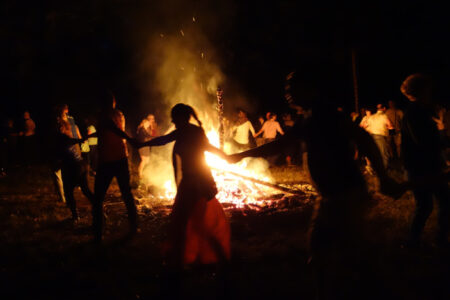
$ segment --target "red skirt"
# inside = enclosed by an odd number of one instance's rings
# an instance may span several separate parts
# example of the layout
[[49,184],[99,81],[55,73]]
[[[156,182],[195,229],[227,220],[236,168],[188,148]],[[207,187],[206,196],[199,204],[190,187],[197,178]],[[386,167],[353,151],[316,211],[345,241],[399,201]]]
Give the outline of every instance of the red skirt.
[[192,188],[192,184],[185,182],[181,182],[175,200],[171,216],[171,222],[169,232],[169,239],[165,250],[170,259],[179,264],[190,264],[194,263],[209,264],[229,261],[231,252],[230,245],[230,227],[221,205],[215,197],[209,201],[203,196],[199,196],[199,192]]

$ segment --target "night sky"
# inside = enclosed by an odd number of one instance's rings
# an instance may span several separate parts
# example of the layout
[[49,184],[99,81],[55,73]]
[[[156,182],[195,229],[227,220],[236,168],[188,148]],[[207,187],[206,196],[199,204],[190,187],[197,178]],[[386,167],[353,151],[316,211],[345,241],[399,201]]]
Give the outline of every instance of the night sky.
[[0,94],[2,115],[16,117],[25,109],[30,109],[35,118],[44,123],[53,104],[64,102],[69,103],[74,114],[87,114],[95,102],[95,91],[102,87],[109,87],[115,92],[123,110],[130,116],[139,116],[140,111],[157,107],[159,94],[155,91],[142,95],[142,79],[152,80],[152,70],[141,71],[140,63],[146,52],[143,41],[149,36],[178,32],[195,17],[199,28],[214,48],[215,57],[226,77],[224,89],[241,91],[253,113],[258,113],[268,109],[282,111],[286,106],[283,95],[285,76],[293,69],[324,90],[330,88],[339,90],[338,102],[350,111],[353,106],[353,84],[351,64],[351,49],[356,50],[360,101],[362,107],[391,99],[403,101],[398,87],[406,76],[415,72],[426,72],[434,77],[437,88],[436,98],[446,103],[446,86],[449,79],[450,49],[448,43],[450,20],[444,8],[422,3],[409,2],[385,4],[379,1],[370,4],[365,1],[349,4],[314,1],[275,1],[271,3],[235,1],[122,1],[118,0],[100,1],[91,0],[67,1],[6,1],[1,4],[3,15],[1,23],[2,90]]

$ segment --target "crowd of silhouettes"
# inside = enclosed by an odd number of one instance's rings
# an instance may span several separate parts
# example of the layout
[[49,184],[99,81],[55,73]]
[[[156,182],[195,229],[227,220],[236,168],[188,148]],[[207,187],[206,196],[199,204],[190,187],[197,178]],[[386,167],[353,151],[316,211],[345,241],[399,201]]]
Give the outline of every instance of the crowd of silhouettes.
[[[289,99],[297,99],[297,103],[290,103],[296,113],[283,113],[281,125],[275,113],[269,112],[252,125],[245,110],[238,109],[235,123],[228,124],[227,137],[233,147],[233,154],[226,154],[209,143],[197,114],[191,106],[181,103],[176,104],[171,111],[173,130],[161,137],[154,115],[150,114],[142,120],[137,129],[135,139],[125,132],[125,116],[116,106],[116,99],[111,92],[106,92],[99,98],[102,105],[95,122],[89,119],[85,120],[86,132],[82,135],[66,104],[55,108],[55,154],[52,166],[56,188],[60,197],[70,209],[74,221],[80,219],[73,193],[74,187],[79,186],[92,205],[93,233],[95,242],[101,242],[103,237],[103,202],[112,179],[116,177],[127,211],[130,237],[138,231],[138,214],[130,183],[130,173],[127,142],[139,150],[140,162],[138,169],[139,177],[149,161],[150,147],[160,146],[174,142],[172,159],[177,191],[171,214],[167,240],[163,247],[167,260],[176,272],[191,264],[226,264],[231,258],[230,227],[221,205],[215,197],[218,191],[210,169],[205,161],[204,152],[208,151],[234,163],[246,157],[281,157],[283,162],[290,166],[302,152],[307,153],[307,166],[312,182],[319,194],[309,230],[309,248],[315,272],[319,298],[345,298],[362,295],[363,291],[356,286],[366,258],[361,255],[367,245],[364,231],[371,198],[365,182],[364,172],[369,172],[379,178],[381,192],[398,199],[407,189],[412,189],[416,205],[407,245],[417,248],[426,221],[432,212],[434,196],[439,207],[436,240],[437,246],[448,247],[449,208],[448,170],[449,112],[433,103],[431,78],[421,74],[413,74],[405,79],[400,88],[408,102],[401,111],[393,100],[388,102],[389,109],[381,102],[373,109],[368,107],[348,115],[326,94],[305,101],[289,93]],[[21,154],[26,162],[32,162],[36,141],[34,137],[36,126],[29,113],[25,111],[22,130],[17,130],[11,120],[5,124],[1,139],[2,176],[13,157],[20,137],[24,150]],[[399,167],[407,176],[402,183],[396,182],[388,175],[390,169]],[[87,179],[89,173],[95,176],[94,192],[90,191]]]

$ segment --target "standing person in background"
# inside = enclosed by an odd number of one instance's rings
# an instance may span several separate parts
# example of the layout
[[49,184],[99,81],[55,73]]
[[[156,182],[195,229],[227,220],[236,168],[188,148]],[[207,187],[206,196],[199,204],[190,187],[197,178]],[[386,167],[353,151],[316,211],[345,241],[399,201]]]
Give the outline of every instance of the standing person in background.
[[[55,153],[52,165],[53,179],[58,196],[61,202],[66,203],[66,198],[64,190],[64,185],[62,173],[62,168],[65,157],[64,156],[65,149],[61,149],[61,143],[67,143],[57,138],[55,147],[56,145]],[[69,136],[64,132],[61,134],[66,134],[69,138],[74,139],[81,139],[81,135],[73,117],[69,115],[69,108],[67,104],[62,104],[55,107],[55,112],[57,121],[57,125],[56,132],[61,133],[62,124],[66,129],[71,131]],[[77,153],[76,145],[68,145],[73,148],[72,152]],[[61,123],[69,123],[65,125]],[[76,157],[75,160],[79,160]],[[85,168],[84,164],[82,168]]]
[[365,110],[365,114],[361,120],[359,124],[360,127],[364,129],[368,132],[370,133],[371,131],[370,124],[369,120],[372,115],[372,113],[371,109],[367,108]]
[[[257,129],[258,133],[262,128],[262,127],[265,122],[263,115],[258,117]],[[264,144],[264,139],[261,137],[257,137],[255,133],[254,138],[255,136],[255,141],[257,146],[260,146]]]
[[23,130],[21,133],[23,144],[23,151],[25,163],[27,164],[34,163],[36,155],[37,148],[36,150],[36,145],[35,134],[36,126],[35,122],[31,119],[29,111],[25,111],[23,115]]
[[233,137],[232,141],[237,151],[241,151],[246,150],[250,148],[250,132],[254,138],[255,134],[255,131],[253,127],[251,122],[248,120],[247,115],[243,110],[238,110],[238,121],[237,125],[233,129]]
[[[137,129],[137,140],[142,143],[149,141],[153,138],[152,137],[149,119],[147,117],[142,120]],[[150,149],[149,147],[145,147],[139,149],[140,162],[138,168],[138,173],[140,181],[142,182],[143,176],[143,171],[145,167],[149,162],[150,158]]]
[[[256,133],[255,137],[259,136],[262,133],[264,144],[274,141],[276,138],[278,133],[284,136],[284,132],[281,127],[279,123],[279,122],[276,121],[277,115],[273,113],[271,113],[267,115],[269,118],[263,125],[261,129],[258,133]],[[278,159],[279,155],[274,155],[267,158],[267,159],[270,165],[275,165]]]
[[420,236],[425,224],[433,209],[433,195],[436,199],[439,207],[438,220],[438,232],[436,238],[437,244],[444,247],[448,246],[448,237],[450,209],[450,202],[448,182],[436,180],[442,175],[446,165],[441,154],[443,147],[437,126],[433,118],[435,109],[432,97],[432,80],[423,74],[414,74],[407,77],[401,85],[401,92],[407,97],[410,102],[404,113],[402,128],[402,153],[404,160],[405,168],[408,173],[409,180],[419,182],[429,178],[436,178],[433,184],[413,188],[413,192],[415,200],[416,206],[410,232],[409,244],[414,247],[418,247],[420,240]]
[[392,125],[394,130],[393,135],[389,135],[389,144],[393,150],[392,152],[400,159],[401,153],[401,125],[403,117],[403,111],[397,108],[395,102],[389,99],[388,103],[389,109],[386,110],[386,114],[390,121]]
[[125,132],[125,118],[123,113],[116,108],[116,100],[113,94],[105,91],[100,99],[102,109],[98,121],[97,135],[98,137],[98,155],[99,163],[95,181],[95,199],[93,207],[93,220],[94,238],[96,242],[101,242],[103,227],[103,202],[108,188],[113,178],[116,177],[120,190],[128,212],[129,230],[129,238],[137,232],[137,212],[134,198],[131,192],[129,167],[128,162],[128,154],[126,140],[132,140]]
[[[294,122],[290,113],[284,113],[282,117],[283,120],[282,127],[285,133],[292,129],[295,123]],[[291,166],[292,164],[292,159],[296,154],[296,149],[295,145],[291,145],[291,146],[285,148],[285,161],[287,166]]]
[[87,132],[88,138],[89,152],[90,172],[94,177],[95,175],[97,170],[98,162],[98,140],[97,136],[90,136],[95,134],[96,133],[96,129],[94,125],[91,116],[86,119]]
[[62,162],[61,169],[61,174],[65,200],[72,214],[72,220],[76,222],[79,220],[79,217],[74,196],[74,188],[79,185],[83,193],[92,204],[94,196],[88,187],[87,176],[87,169],[86,162],[83,160],[80,145],[83,141],[78,128],[73,122],[69,121],[68,110],[68,105],[62,105],[60,110],[58,110],[58,115],[56,120],[57,124],[57,144]]
[[159,136],[159,130],[158,125],[156,121],[155,116],[153,114],[149,114],[147,117],[148,121],[149,121],[149,125],[151,137],[155,137]]
[[264,144],[272,141],[276,138],[277,134],[278,133],[282,135],[284,135],[284,131],[282,130],[280,125],[278,121],[276,121],[277,117],[277,115],[273,113],[270,113],[269,117],[270,117],[263,125],[261,129],[258,133],[256,133],[255,137],[259,136],[262,132],[264,140]]
[[381,104],[377,104],[377,112],[369,118],[368,123],[368,130],[371,134],[374,140],[378,147],[383,160],[384,167],[387,168],[391,152],[389,146],[388,142],[389,130],[395,129],[394,128],[389,119],[385,113],[386,107]]

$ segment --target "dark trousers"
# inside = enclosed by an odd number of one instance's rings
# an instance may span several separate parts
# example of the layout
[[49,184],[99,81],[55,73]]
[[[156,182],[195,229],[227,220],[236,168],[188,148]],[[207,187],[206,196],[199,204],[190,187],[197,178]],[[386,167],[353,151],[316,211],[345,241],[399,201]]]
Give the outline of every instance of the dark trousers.
[[80,186],[83,193],[88,199],[92,204],[94,200],[94,195],[90,190],[88,186],[87,175],[87,170],[84,162],[68,161],[63,163],[61,170],[62,179],[63,183],[64,194],[66,201],[67,206],[68,206],[72,213],[73,219],[78,217],[73,191],[76,186]]
[[[438,213],[438,226],[437,241],[446,241],[449,228],[450,206],[449,191],[447,183],[446,183],[433,187],[422,187],[414,189],[413,190],[416,206],[411,227],[411,237],[412,241],[419,241],[420,235],[424,228],[427,220],[433,209],[433,195],[437,202],[439,210]],[[410,177],[414,181],[414,177]]]
[[128,161],[125,157],[124,159],[117,161],[99,164],[95,180],[95,201],[93,207],[93,223],[95,238],[97,239],[101,239],[102,233],[103,202],[108,188],[113,178],[116,177],[121,193],[127,209],[131,231],[136,230],[137,222],[137,211],[133,196],[131,192],[130,181],[130,175],[128,165]]
[[94,171],[97,171],[98,163],[98,156],[97,145],[90,145],[89,160],[91,169]]

